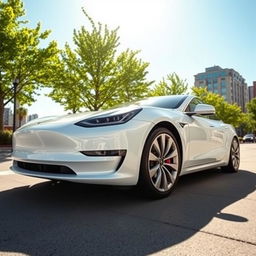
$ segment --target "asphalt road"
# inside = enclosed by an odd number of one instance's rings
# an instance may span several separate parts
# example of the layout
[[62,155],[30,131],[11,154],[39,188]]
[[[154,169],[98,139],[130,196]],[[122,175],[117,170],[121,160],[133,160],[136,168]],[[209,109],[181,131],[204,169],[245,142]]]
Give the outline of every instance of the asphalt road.
[[44,180],[22,176],[14,174],[6,169],[9,163],[8,154],[0,159],[0,255],[128,255],[231,255],[256,255],[256,144],[242,144],[241,148],[242,160],[240,173],[234,174],[222,173],[218,169],[185,176],[180,179],[175,191],[168,198],[153,201],[143,198],[136,190],[108,187],[61,183],[54,183]]

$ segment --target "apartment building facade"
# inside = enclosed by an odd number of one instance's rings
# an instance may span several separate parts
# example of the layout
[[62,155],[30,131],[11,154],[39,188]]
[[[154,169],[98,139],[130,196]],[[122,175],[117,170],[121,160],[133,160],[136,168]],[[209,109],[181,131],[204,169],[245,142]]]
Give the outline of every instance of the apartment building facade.
[[254,98],[256,98],[256,81],[253,81],[253,85],[248,87],[248,89],[249,101],[253,99]]
[[195,81],[194,85],[197,87],[207,88],[208,91],[218,94],[224,97],[226,101],[232,104],[235,103],[240,106],[243,112],[247,111],[246,110],[246,104],[248,101],[248,88],[244,78],[236,71],[233,69],[228,68],[224,68],[224,69],[219,66],[215,66],[211,67],[205,68],[205,72],[199,73],[195,75]]

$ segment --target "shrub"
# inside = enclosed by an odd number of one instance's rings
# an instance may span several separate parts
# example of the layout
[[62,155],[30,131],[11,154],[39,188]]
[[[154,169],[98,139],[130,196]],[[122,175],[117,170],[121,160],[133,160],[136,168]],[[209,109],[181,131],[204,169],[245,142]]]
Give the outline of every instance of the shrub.
[[1,132],[0,130],[0,145],[11,145],[12,143],[12,132],[7,130],[5,130]]

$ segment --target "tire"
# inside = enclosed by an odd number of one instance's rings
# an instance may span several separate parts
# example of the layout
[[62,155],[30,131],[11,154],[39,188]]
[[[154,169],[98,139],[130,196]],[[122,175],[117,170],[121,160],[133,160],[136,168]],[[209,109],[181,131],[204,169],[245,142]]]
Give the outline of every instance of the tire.
[[175,137],[172,132],[165,128],[156,128],[149,136],[144,146],[141,161],[140,169],[139,186],[143,193],[148,196],[152,198],[162,198],[167,196],[171,193],[175,186],[178,180],[180,172],[181,166],[181,158],[180,147]]
[[230,149],[230,154],[229,161],[227,166],[222,167],[222,170],[226,172],[237,172],[239,171],[240,159],[240,146],[238,141],[237,138],[233,138]]

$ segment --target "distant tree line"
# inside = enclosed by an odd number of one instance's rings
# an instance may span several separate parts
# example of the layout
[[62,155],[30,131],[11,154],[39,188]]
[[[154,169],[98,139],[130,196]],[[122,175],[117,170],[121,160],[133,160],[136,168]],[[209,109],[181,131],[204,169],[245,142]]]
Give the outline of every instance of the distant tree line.
[[194,87],[192,89],[193,94],[200,98],[203,102],[214,106],[216,110],[216,118],[226,123],[231,124],[236,128],[240,127],[245,131],[243,132],[248,132],[255,131],[256,127],[256,98],[247,103],[247,113],[243,113],[240,106],[236,104],[231,104],[226,101],[223,96],[210,92],[206,88]]

